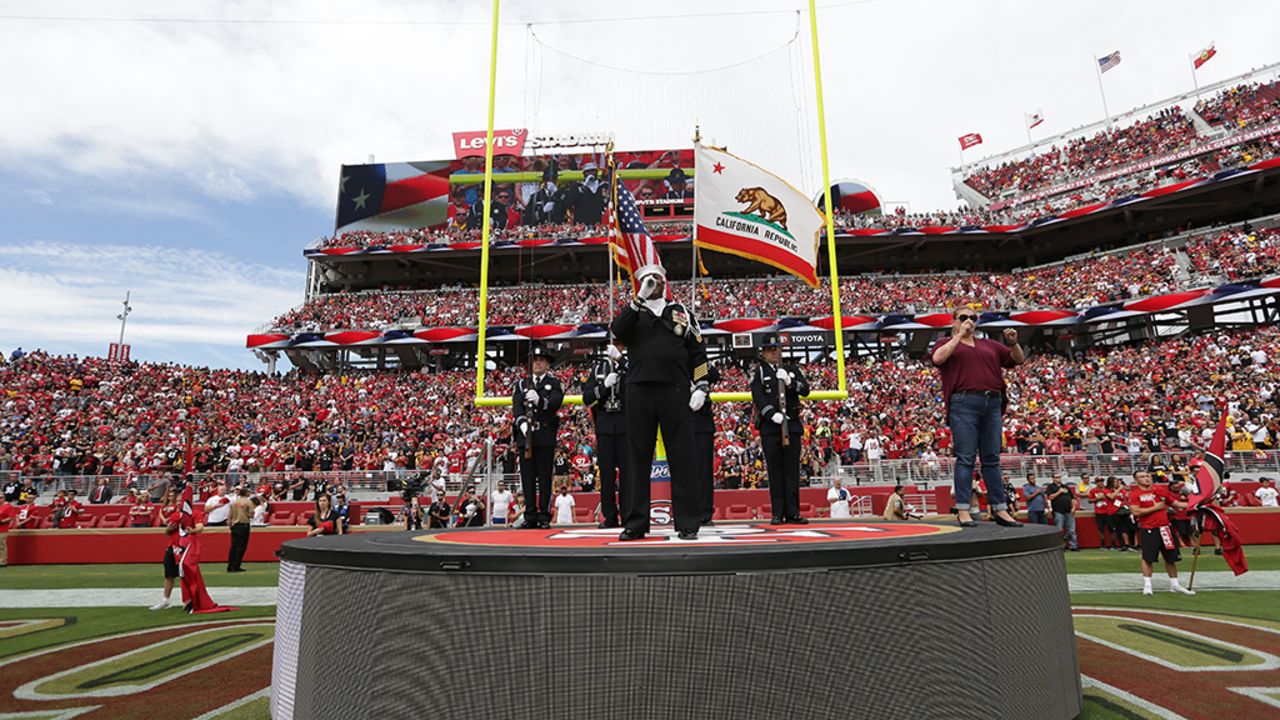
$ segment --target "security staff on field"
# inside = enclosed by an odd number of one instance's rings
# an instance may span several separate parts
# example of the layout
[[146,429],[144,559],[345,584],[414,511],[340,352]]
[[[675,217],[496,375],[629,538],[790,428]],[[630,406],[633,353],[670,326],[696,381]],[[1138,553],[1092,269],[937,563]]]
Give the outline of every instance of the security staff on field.
[[[709,400],[701,408],[694,412],[694,451],[702,504],[701,525],[712,525],[715,507],[714,502],[714,441],[716,430],[715,419],[713,413],[712,404]],[[708,389],[720,380],[720,374],[714,366],[708,366],[707,382]]]
[[764,337],[761,348],[761,361],[752,374],[751,385],[753,404],[757,412],[757,427],[760,433],[767,470],[771,508],[771,525],[787,523],[806,524],[807,520],[799,514],[799,471],[803,429],[800,419],[800,398],[810,394],[809,384],[797,366],[781,364],[781,352],[778,335],[771,334]]
[[531,373],[516,383],[512,398],[514,421],[513,434],[520,461],[520,473],[525,502],[525,528],[550,528],[550,505],[552,498],[552,477],[559,421],[558,413],[564,398],[561,381],[550,373],[551,359],[545,348],[536,345],[530,352]]
[[693,446],[693,414],[707,402],[707,360],[697,321],[681,304],[666,301],[666,273],[660,265],[652,264],[640,267],[634,274],[641,284],[634,300],[613,319],[612,334],[628,346],[629,368],[626,380],[625,407],[628,438],[627,478],[623,493],[623,530],[619,540],[638,540],[648,534],[650,521],[650,473],[659,427],[664,439],[670,472],[673,518],[679,539],[696,540],[702,509]]
[[591,408],[596,434],[596,460],[600,475],[600,528],[619,527],[619,508],[618,493],[620,484],[625,487],[628,473],[626,467],[627,445],[624,388],[628,368],[627,359],[622,353],[623,344],[616,340],[607,347],[606,357],[594,365],[583,390],[583,403]]

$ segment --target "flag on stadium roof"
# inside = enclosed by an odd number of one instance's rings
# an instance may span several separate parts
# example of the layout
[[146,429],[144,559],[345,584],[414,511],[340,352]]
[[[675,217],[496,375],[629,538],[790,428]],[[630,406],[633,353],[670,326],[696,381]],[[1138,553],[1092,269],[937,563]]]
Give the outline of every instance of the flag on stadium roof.
[[1036,127],[1040,124],[1044,122],[1043,114],[1041,109],[1037,109],[1036,111],[1029,115],[1027,117],[1028,128],[1031,129]]
[[799,277],[815,288],[818,284],[816,269],[819,234],[824,224],[824,217],[803,193],[775,175],[743,159],[718,149],[697,145],[695,149],[695,174],[698,184],[695,200],[695,225],[694,242],[699,247],[757,260]]
[[[624,184],[619,182],[616,186],[616,198],[617,210],[614,214],[614,221],[615,232],[610,242],[613,249],[615,261],[628,272],[631,278],[633,292],[639,290],[639,284],[635,274],[635,270],[651,265],[662,266],[655,243],[646,228],[633,196]],[[671,290],[668,283],[668,295]]]
[[1213,43],[1209,47],[1203,50],[1195,57],[1194,64],[1194,68],[1198,69],[1216,54],[1216,50]]
[[[414,162],[402,163],[343,165],[341,172],[335,234],[359,230],[388,231],[439,226],[447,223],[449,204],[449,162]],[[472,186],[482,192],[482,185]]]
[[1116,51],[1097,60],[1099,66],[1100,72],[1104,73],[1117,66],[1121,62],[1120,51]]
[[964,150],[983,143],[983,139],[980,133],[969,133],[959,137],[961,149]]

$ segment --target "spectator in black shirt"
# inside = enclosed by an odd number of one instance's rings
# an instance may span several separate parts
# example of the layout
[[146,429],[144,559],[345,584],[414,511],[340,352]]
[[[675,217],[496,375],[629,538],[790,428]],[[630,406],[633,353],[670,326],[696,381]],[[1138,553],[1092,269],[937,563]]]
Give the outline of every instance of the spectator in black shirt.
[[1064,484],[1061,472],[1055,471],[1052,476],[1052,481],[1046,488],[1046,495],[1053,511],[1054,523],[1064,535],[1067,548],[1072,551],[1078,551],[1078,543],[1074,513],[1078,508],[1078,499],[1072,487],[1068,484]]
[[428,510],[428,528],[433,529],[448,528],[451,511],[451,507],[445,500],[443,495],[434,501],[430,506]]

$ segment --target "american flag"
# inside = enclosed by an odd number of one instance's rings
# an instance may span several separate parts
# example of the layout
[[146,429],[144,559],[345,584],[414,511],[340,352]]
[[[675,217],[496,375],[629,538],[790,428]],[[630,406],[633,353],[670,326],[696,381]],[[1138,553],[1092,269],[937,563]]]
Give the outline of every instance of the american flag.
[[631,275],[633,291],[638,290],[639,284],[635,276],[635,270],[650,265],[662,265],[656,246],[646,228],[633,196],[623,183],[619,182],[617,188],[616,232],[612,240],[616,262]]
[[1121,60],[1120,53],[1118,50],[1106,56],[1098,59],[1100,72],[1104,73],[1120,64]]

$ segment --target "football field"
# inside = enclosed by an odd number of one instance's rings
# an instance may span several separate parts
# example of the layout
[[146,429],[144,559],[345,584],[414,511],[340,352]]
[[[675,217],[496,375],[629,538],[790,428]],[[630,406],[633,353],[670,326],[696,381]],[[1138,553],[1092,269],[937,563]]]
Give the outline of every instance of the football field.
[[[193,617],[175,609],[148,611],[160,595],[160,568],[153,565],[18,566],[0,569],[0,718],[267,718],[274,619],[274,595],[278,566],[272,563],[246,565],[248,572],[228,576],[216,563],[204,566],[212,597],[225,604],[243,603],[238,611]],[[1089,550],[1067,555],[1085,700],[1084,718],[1280,718],[1280,579],[1280,546],[1249,547],[1250,574],[1233,579],[1219,556],[1201,556],[1195,597],[1173,595],[1158,571],[1155,596],[1141,596],[1137,554]],[[1184,583],[1191,567],[1189,557],[1181,565]]]

